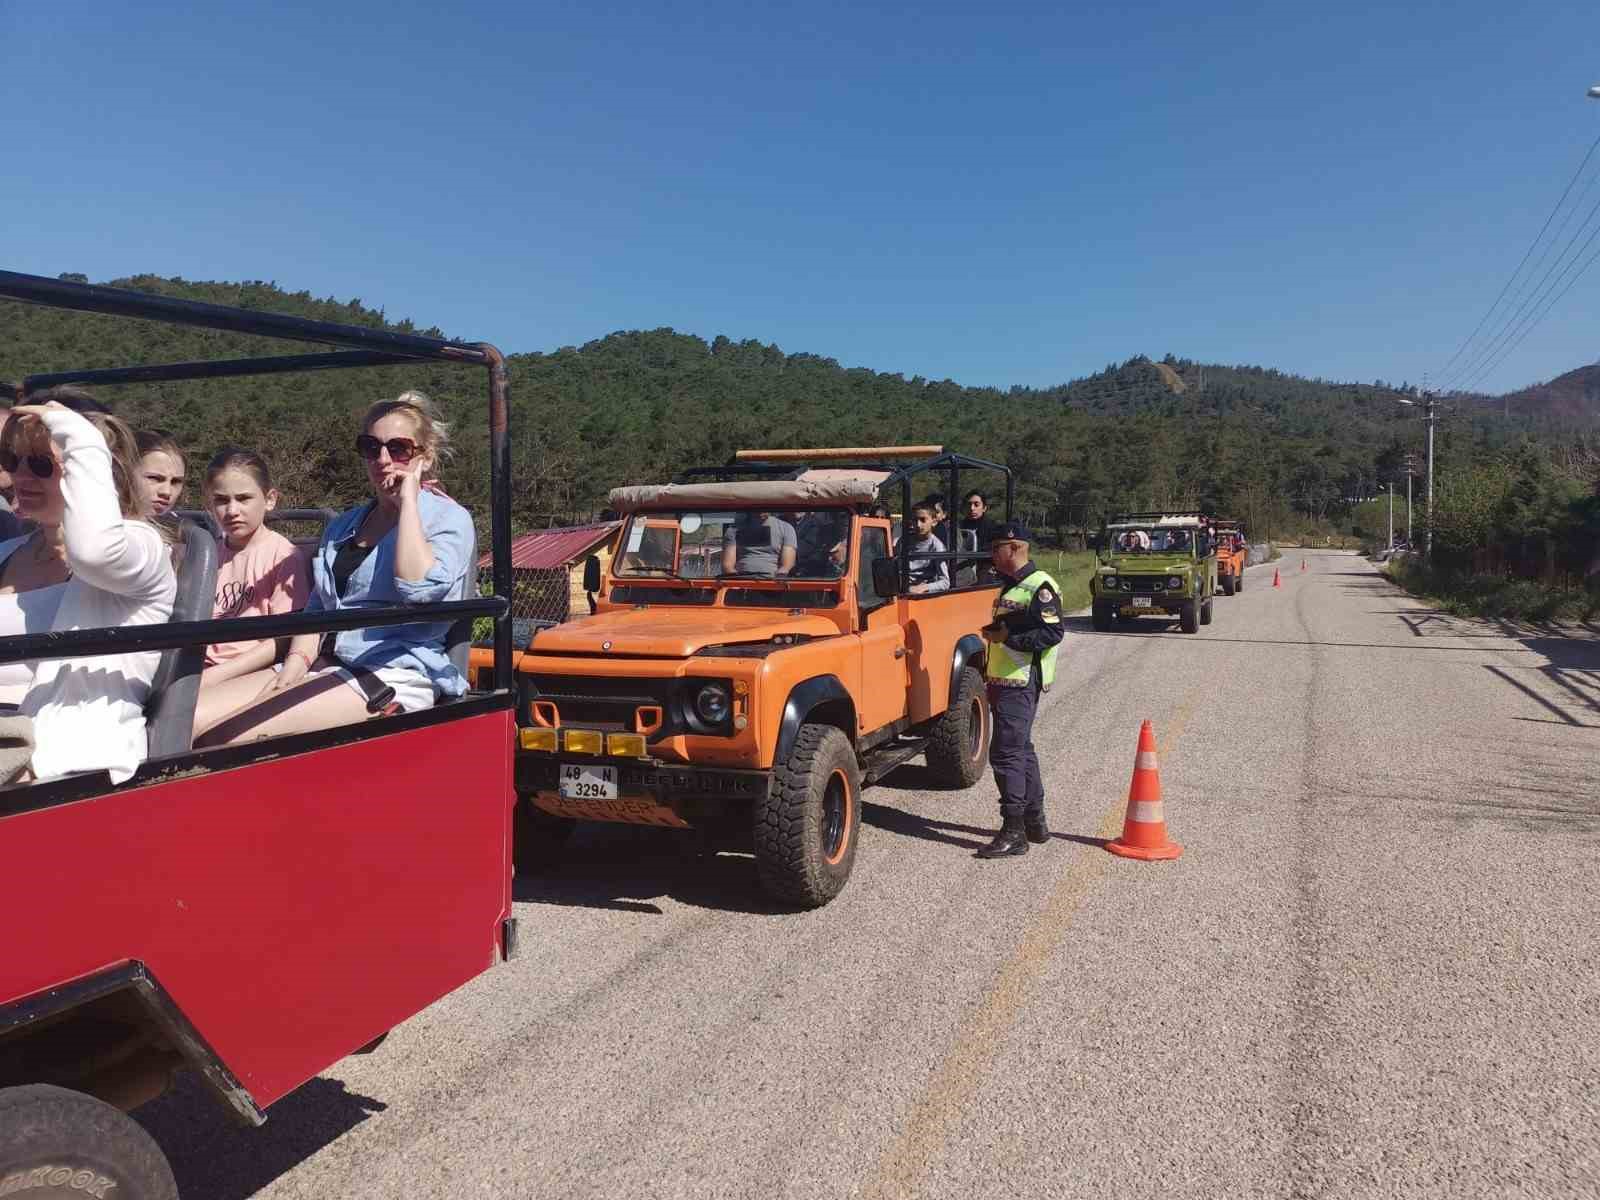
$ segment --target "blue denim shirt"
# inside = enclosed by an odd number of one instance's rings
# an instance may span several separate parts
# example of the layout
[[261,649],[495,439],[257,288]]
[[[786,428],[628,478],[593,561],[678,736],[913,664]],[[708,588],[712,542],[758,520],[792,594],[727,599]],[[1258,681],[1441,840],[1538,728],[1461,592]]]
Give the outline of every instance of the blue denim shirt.
[[[470,561],[476,537],[469,511],[453,501],[423,490],[419,495],[419,516],[436,561],[422,580],[410,581],[395,577],[396,530],[389,531],[351,574],[344,597],[338,595],[331,570],[340,545],[356,535],[373,502],[364,503],[330,520],[313,562],[313,592],[304,611],[327,611],[465,599],[474,593],[468,582],[476,577],[476,564]],[[382,667],[404,667],[419,671],[430,679],[438,696],[457,697],[466,691],[466,681],[446,656],[445,641],[450,622],[416,623],[339,632],[333,650],[341,661],[375,669]]]

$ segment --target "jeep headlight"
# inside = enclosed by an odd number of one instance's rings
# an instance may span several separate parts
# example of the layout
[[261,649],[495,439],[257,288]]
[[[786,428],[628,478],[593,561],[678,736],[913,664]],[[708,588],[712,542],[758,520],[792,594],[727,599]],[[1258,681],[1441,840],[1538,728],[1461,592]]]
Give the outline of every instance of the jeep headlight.
[[703,685],[695,696],[695,710],[702,720],[711,725],[719,725],[727,719],[730,709],[730,691],[724,683],[711,682]]
[[1182,577],[1174,575],[1169,577],[1167,581],[1169,587],[1175,589],[1180,588],[1184,585],[1184,581]]
[[1112,574],[1108,574],[1100,577],[1100,582],[1103,589],[1110,590],[1115,590],[1118,585],[1117,575]]

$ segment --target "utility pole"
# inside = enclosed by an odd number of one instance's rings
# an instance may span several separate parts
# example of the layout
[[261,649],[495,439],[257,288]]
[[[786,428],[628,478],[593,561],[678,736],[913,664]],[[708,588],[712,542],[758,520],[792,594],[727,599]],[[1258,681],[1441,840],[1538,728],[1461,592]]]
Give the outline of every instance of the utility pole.
[[1387,485],[1389,504],[1389,519],[1388,550],[1392,553],[1394,546],[1394,489],[1392,479]]
[[1407,537],[1408,553],[1411,552],[1413,535],[1412,528],[1412,495],[1413,459],[1408,455],[1407,462]]
[[1434,451],[1437,404],[1435,396],[1430,392],[1425,392],[1425,401],[1427,471],[1426,492],[1426,511],[1427,527],[1425,557],[1431,567],[1432,563],[1434,536]]

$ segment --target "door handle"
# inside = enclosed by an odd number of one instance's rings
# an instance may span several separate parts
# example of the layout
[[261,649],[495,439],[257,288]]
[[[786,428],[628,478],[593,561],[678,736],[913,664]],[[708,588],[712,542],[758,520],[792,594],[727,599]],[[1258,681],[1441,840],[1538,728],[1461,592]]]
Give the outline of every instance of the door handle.
[[896,646],[895,648],[893,657],[898,660],[905,657],[906,651],[903,646]]

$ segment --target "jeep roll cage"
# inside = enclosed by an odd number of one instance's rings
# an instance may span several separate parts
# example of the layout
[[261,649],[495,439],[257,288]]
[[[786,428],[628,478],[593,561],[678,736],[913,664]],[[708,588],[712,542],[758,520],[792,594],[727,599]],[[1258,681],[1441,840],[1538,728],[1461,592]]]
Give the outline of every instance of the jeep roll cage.
[[[674,478],[674,482],[705,480],[728,483],[743,479],[795,480],[815,469],[874,471],[885,474],[879,492],[898,485],[901,496],[901,513],[909,517],[913,504],[912,481],[922,475],[944,476],[947,513],[954,529],[959,530],[960,517],[956,507],[961,495],[960,478],[963,471],[999,471],[1005,478],[1005,520],[1010,521],[1014,517],[1015,479],[1010,467],[944,450],[939,446],[862,448],[842,451],[794,450],[739,451],[726,464],[688,468]],[[916,553],[917,561],[951,562],[951,590],[956,590],[955,569],[962,563],[988,561],[989,553],[947,549],[940,553]],[[909,540],[903,532],[896,549],[902,593],[909,589],[910,555]],[[892,460],[917,455],[919,460],[903,466]]]
[[[494,619],[493,693],[507,704],[512,693],[512,635],[508,599],[511,595],[509,391],[503,355],[493,346],[250,310],[0,270],[0,298],[50,307],[337,347],[324,352],[74,370],[27,375],[17,387],[15,403],[24,403],[30,394],[58,384],[105,385],[197,380],[317,370],[334,370],[432,361],[484,367],[488,374],[493,596],[455,601],[220,620],[173,620],[166,623],[0,637],[0,662],[94,656],[139,651],[169,651],[235,640],[273,638],[429,621],[458,623],[485,616]],[[359,736],[348,729],[287,739],[332,744]],[[122,787],[149,782],[143,769]],[[53,789],[53,781],[22,785],[28,790]],[[236,749],[221,751],[223,758],[237,757]],[[68,791],[82,792],[82,781]],[[9,801],[3,811],[18,811]]]

